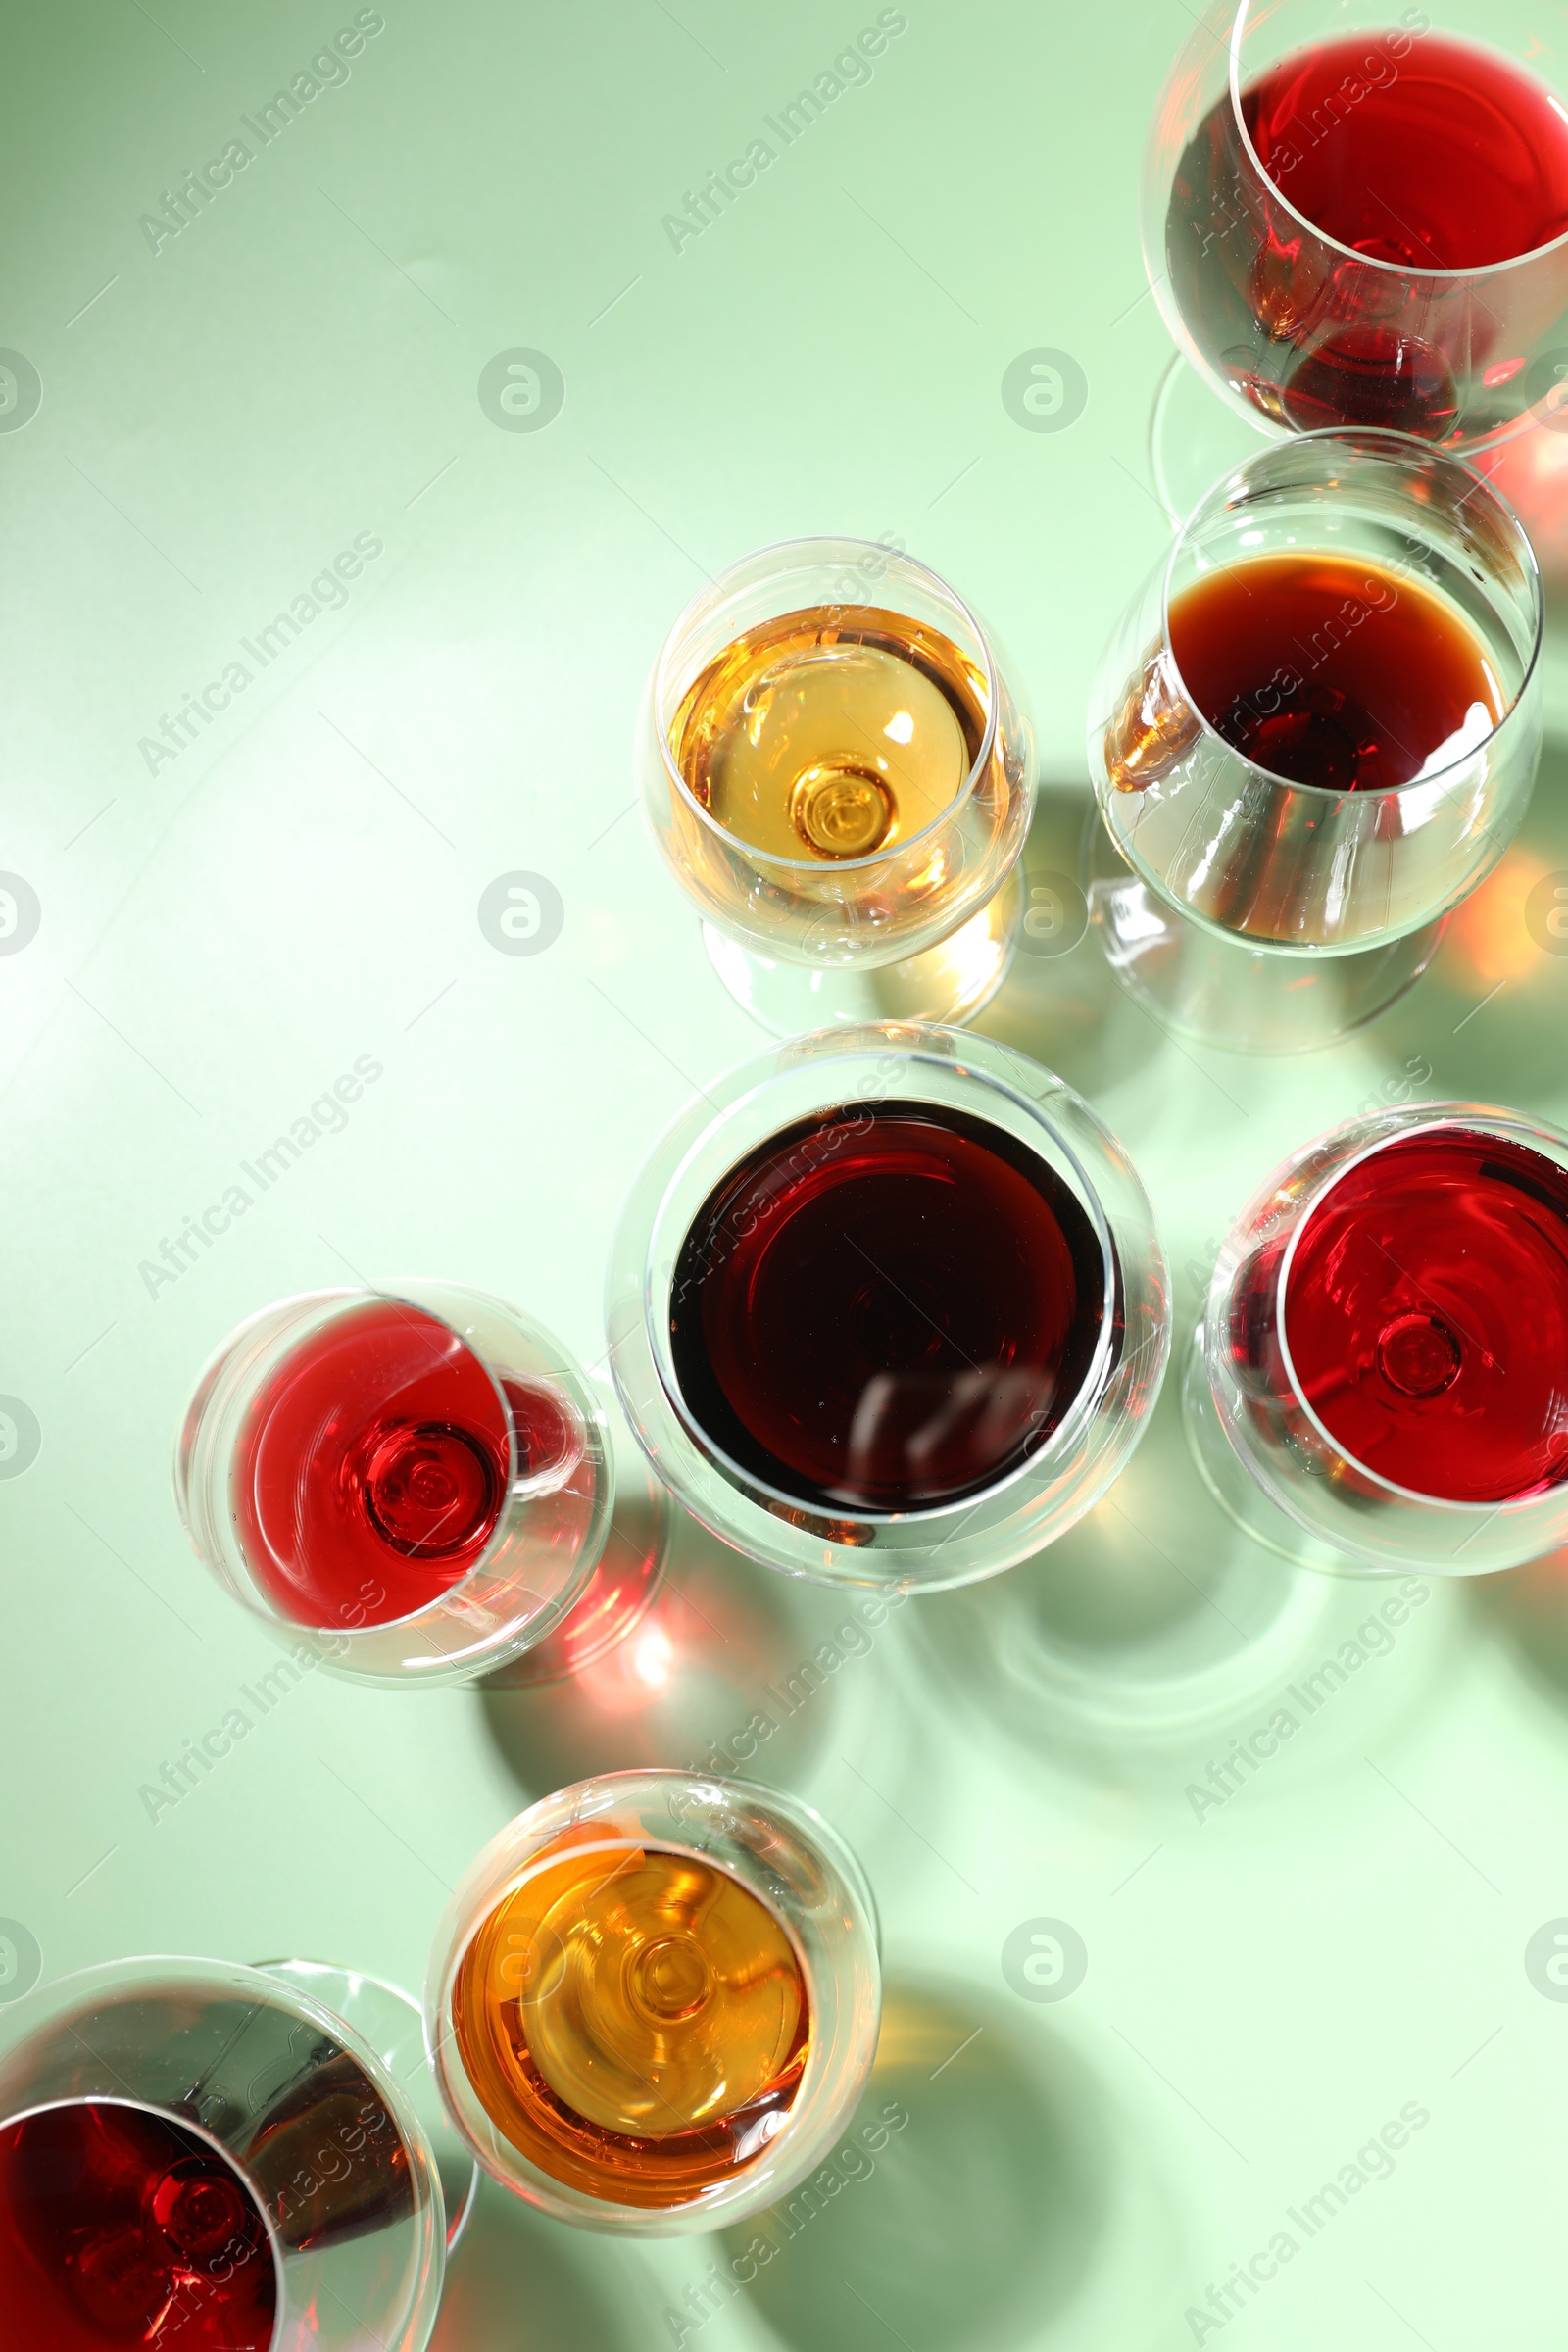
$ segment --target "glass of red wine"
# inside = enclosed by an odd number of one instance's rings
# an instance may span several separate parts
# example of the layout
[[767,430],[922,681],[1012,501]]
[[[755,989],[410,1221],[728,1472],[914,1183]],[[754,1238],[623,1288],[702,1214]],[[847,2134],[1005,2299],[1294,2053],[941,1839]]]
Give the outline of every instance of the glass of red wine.
[[699,1098],[665,1134],[633,1189],[612,1249],[606,1298],[612,1366],[625,1410],[655,1468],[702,1522],[730,1544],[783,1571],[826,1581],[934,1589],[964,1584],[1013,1566],[1057,1537],[1099,1499],[1138,1441],[1157,1396],[1168,1348],[1168,1275],[1144,1188],[1115,1138],[1061,1079],[1003,1046],[959,1031],[880,1025],[811,1034],[737,1070]]
[[1465,1102],[1408,1105],[1352,1121],[1294,1154],[1256,1195],[1223,1245],[1186,1372],[1183,1404],[1199,1468],[1220,1502],[1254,1537],[1290,1557],[1320,1568],[1473,1575],[1517,1566],[1568,1541],[1568,1134],[1509,1111]]
[[1557,401],[1568,351],[1568,118],[1553,58],[1520,0],[1457,0],[1435,25],[1424,8],[1394,10],[1380,0],[1217,0],[1194,27],[1158,101],[1144,157],[1141,220],[1147,271],[1181,355],[1155,410],[1155,467],[1178,514],[1225,459],[1224,411],[1234,419],[1228,439],[1246,445],[1248,423],[1270,433],[1347,426],[1387,427],[1468,452],[1497,440]]
[[1260,450],[1211,487],[1116,627],[1091,690],[1088,754],[1102,818],[1091,855],[1091,905],[1116,976],[1165,1026],[1241,1051],[1296,1051],[1320,1045],[1376,1017],[1421,974],[1439,945],[1443,920],[1503,856],[1528,804],[1542,743],[1542,585],[1531,544],[1510,508],[1461,462],[1391,432],[1315,433]]
[[[202,1373],[175,1445],[175,1498],[195,1550],[231,1593],[316,1660],[350,1676],[433,1682],[467,1679],[527,1656],[532,1680],[574,1671],[629,1632],[662,1576],[665,1507],[619,1513],[608,1418],[571,1354],[542,1327],[486,1295],[458,1286],[414,1280],[383,1289],[323,1290],[285,1300],[251,1318],[225,1341]],[[631,1487],[652,1485],[634,1453]]]
[[648,681],[637,735],[638,771],[645,809],[660,851],[702,914],[708,955],[724,985],[762,1025],[778,1035],[874,1019],[963,1022],[1002,985],[1022,922],[1015,868],[1029,824],[1037,769],[1033,736],[1012,670],[993,633],[944,579],[896,546],[826,537],[768,547],[737,563],[701,591],[670,630]]
[[149,2346],[168,2352],[350,2352],[372,2342],[391,2352],[423,2352],[436,2320],[446,2253],[445,2206],[432,2149],[413,2103],[367,2039],[324,2003],[271,1972],[202,1960],[148,1957],[98,1967],[32,1991],[8,2015],[0,2041],[0,2301],[8,2343],[59,2352],[104,2352]]

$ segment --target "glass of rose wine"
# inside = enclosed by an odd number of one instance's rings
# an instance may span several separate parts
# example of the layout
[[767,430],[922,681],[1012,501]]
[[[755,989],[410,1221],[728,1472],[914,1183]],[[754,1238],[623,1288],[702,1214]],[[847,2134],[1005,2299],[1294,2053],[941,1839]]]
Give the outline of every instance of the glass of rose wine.
[[1460,461],[1390,432],[1310,434],[1258,451],[1210,489],[1117,625],[1091,689],[1088,755],[1102,819],[1091,855],[1091,905],[1116,976],[1165,1026],[1241,1051],[1296,1051],[1320,1045],[1376,1017],[1420,975],[1440,943],[1442,921],[1500,858],[1525,812],[1541,750],[1543,593],[1534,552],[1512,510]]
[[728,1544],[786,1573],[859,1585],[932,1589],[968,1583],[1014,1565],[1058,1536],[1098,1500],[1137,1443],[1159,1390],[1168,1348],[1167,1272],[1145,1191],[1115,1138],[1062,1080],[1006,1048],[964,1032],[881,1025],[817,1033],[785,1045],[716,1083],[668,1129],[633,1189],[613,1246],[606,1293],[612,1362],[627,1415],[654,1467],[701,1521]]
[[1354,1120],[1294,1154],[1250,1202],[1223,1246],[1187,1368],[1183,1400],[1194,1456],[1215,1496],[1250,1535],[1288,1556],[1317,1568],[1470,1575],[1517,1566],[1568,1542],[1568,1134],[1509,1111],[1469,1103],[1420,1103]]
[[273,1973],[213,1961],[148,1957],[98,1967],[32,1991],[8,2015],[0,2040],[0,2303],[7,2342],[50,2352],[355,2352],[372,2342],[388,2352],[423,2352],[436,2320],[447,2249],[443,2198],[431,2147],[412,2102],[368,2042],[327,2005]]
[[[527,1655],[533,1680],[575,1670],[630,1631],[662,1574],[664,1503],[643,1513],[636,1536],[616,1517],[613,1449],[605,1412],[571,1354],[542,1327],[486,1295],[454,1285],[413,1280],[386,1288],[310,1292],[264,1310],[231,1333],[202,1373],[175,1445],[174,1483],[179,1512],[195,1549],[230,1593],[324,1665],[354,1677],[439,1682],[471,1678]],[[652,1485],[631,1448],[633,1484]]]
[[575,1785],[531,1806],[486,1847],[461,1885],[435,1937],[426,1984],[426,2032],[438,2084],[459,2129],[488,2173],[533,2205],[578,2226],[653,2237],[720,2228],[776,2201],[822,2162],[864,2089],[876,2048],[881,2007],[875,1904],[858,1862],[824,1820],[798,1800],[745,1782],[655,1771],[617,1773]]
[[1155,408],[1155,466],[1172,513],[1184,513],[1205,481],[1247,444],[1249,425],[1273,433],[1342,426],[1385,426],[1468,453],[1507,435],[1562,397],[1559,373],[1568,352],[1568,119],[1553,58],[1520,0],[1458,0],[1435,25],[1423,7],[1394,13],[1384,0],[1217,0],[1195,25],[1155,107],[1141,185],[1143,240],[1150,280],[1181,354]]
[[732,566],[699,594],[670,631],[650,677],[639,724],[638,762],[644,804],[662,852],[702,913],[708,953],[725,986],[767,1028],[786,1036],[840,1020],[965,1020],[1000,987],[1017,936],[1020,893],[1013,870],[1028,829],[1036,773],[1032,730],[994,637],[945,580],[903,552],[851,539],[821,538],[769,547]]

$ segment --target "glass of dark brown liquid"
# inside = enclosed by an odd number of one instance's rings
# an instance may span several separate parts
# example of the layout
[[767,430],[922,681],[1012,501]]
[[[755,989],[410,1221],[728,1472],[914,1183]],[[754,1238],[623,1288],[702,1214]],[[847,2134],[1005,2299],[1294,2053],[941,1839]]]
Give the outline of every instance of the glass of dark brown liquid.
[[608,1278],[612,1360],[626,1412],[657,1472],[723,1540],[789,1574],[908,1589],[960,1585],[1012,1566],[1060,1535],[1100,1496],[1136,1444],[1156,1396],[1168,1348],[1167,1274],[1145,1192],[1116,1141],[1063,1081],[1008,1049],[956,1031],[877,1026],[814,1033],[740,1069],[697,1101],[657,1149],[624,1212]]
[[1121,619],[1091,691],[1088,753],[1103,825],[1092,852],[1091,905],[1116,976],[1168,1027],[1238,1050],[1287,1052],[1320,1045],[1376,1017],[1414,982],[1436,952],[1447,913],[1479,884],[1507,848],[1528,804],[1543,737],[1538,661],[1544,609],[1537,560],[1513,511],[1462,463],[1396,433],[1313,433],[1258,452],[1212,486]]

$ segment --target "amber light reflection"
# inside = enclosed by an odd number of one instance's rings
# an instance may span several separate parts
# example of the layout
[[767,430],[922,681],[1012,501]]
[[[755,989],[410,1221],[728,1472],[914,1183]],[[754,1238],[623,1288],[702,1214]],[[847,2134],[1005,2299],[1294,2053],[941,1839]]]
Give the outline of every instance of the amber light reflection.
[[1525,921],[1525,904],[1532,890],[1548,870],[1530,851],[1515,847],[1453,915],[1443,955],[1449,984],[1462,990],[1471,982],[1487,990],[1526,976],[1539,963],[1542,954]]

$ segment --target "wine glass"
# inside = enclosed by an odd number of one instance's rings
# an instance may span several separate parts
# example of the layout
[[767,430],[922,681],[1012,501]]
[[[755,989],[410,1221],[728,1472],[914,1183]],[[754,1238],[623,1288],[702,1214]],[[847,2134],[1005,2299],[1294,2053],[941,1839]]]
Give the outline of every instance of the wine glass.
[[1469,453],[1506,435],[1562,398],[1557,373],[1568,353],[1568,121],[1561,74],[1519,0],[1446,7],[1436,27],[1424,9],[1406,8],[1395,24],[1382,0],[1215,0],[1190,33],[1156,106],[1144,156],[1140,219],[1148,276],[1180,353],[1155,407],[1154,466],[1172,514],[1184,514],[1207,478],[1248,448],[1250,426],[1273,433],[1348,425],[1389,427]]
[[489,1844],[461,1884],[435,1937],[426,1982],[426,2032],[437,2081],[457,2127],[488,2173],[531,2204],[576,2225],[653,2237],[719,2228],[777,2201],[822,2162],[864,2089],[877,2044],[881,1990],[874,1901],[858,1864],[827,1823],[801,1801],[747,1782],[662,1771],[617,1773],[579,1783],[529,1807]]
[[1113,1135],[1059,1078],[1002,1045],[958,1031],[881,1025],[810,1034],[743,1066],[696,1100],[659,1143],[623,1210],[606,1284],[612,1366],[627,1416],[656,1469],[699,1520],[730,1544],[782,1571],[831,1582],[933,1589],[970,1582],[1014,1565],[1061,1534],[1100,1497],[1139,1440],[1160,1386],[1168,1346],[1167,1272],[1144,1188]]
[[1089,711],[1089,761],[1102,823],[1091,851],[1091,905],[1115,974],[1162,1024],[1239,1050],[1297,1051],[1322,1044],[1377,1016],[1420,975],[1438,946],[1443,918],[1500,858],[1524,814],[1541,750],[1543,596],[1536,557],[1511,509],[1461,462],[1396,433],[1314,433],[1260,449],[1209,490],[1117,625],[1096,675]]
[[1318,1568],[1469,1575],[1509,1568],[1552,1550],[1568,1539],[1568,1134],[1515,1112],[1468,1102],[1417,1103],[1356,1119],[1296,1152],[1255,1196],[1223,1245],[1187,1366],[1183,1401],[1194,1457],[1216,1498],[1250,1535],[1288,1557]]
[[[603,1408],[569,1351],[541,1326],[476,1290],[423,1281],[302,1294],[254,1315],[224,1342],[201,1374],[174,1449],[175,1501],[195,1550],[228,1592],[287,1639],[300,1671],[318,1665],[361,1679],[441,1682],[474,1678],[528,1653],[532,1680],[574,1670],[629,1630],[659,1585],[666,1533],[664,1501],[642,1513],[646,1536],[616,1517],[613,1444]],[[632,1486],[654,1487],[633,1451]]]
[[1000,987],[1018,933],[1020,895],[1013,870],[1028,829],[1036,773],[1034,742],[1012,673],[974,612],[932,570],[893,547],[823,537],[767,548],[733,565],[697,596],[671,629],[651,674],[639,722],[638,762],[643,801],[661,851],[703,915],[707,951],[726,988],[767,1028],[786,1036],[832,1021],[966,1019]]
[[198,2352],[353,2352],[371,2342],[390,2352],[422,2352],[440,2302],[446,2244],[443,2194],[430,2144],[412,2102],[366,2039],[321,2000],[273,1973],[205,1959],[133,1958],[68,1977],[25,1995],[0,2028],[0,2303],[17,2342],[60,2352],[100,2352],[107,2343],[135,2342]]

